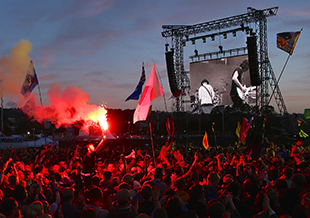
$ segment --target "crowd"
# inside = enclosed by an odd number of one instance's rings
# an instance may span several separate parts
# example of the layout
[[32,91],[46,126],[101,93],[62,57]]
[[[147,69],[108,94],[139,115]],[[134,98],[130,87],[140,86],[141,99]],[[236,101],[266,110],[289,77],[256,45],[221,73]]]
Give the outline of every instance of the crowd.
[[43,146],[37,150],[33,148],[0,149],[1,172],[0,177],[0,217],[12,218],[10,217],[41,218],[49,217],[60,218],[128,218],[134,217],[152,218],[214,218],[231,217],[235,218],[266,217],[288,217],[297,218],[310,217],[310,171],[306,149],[303,145],[303,139],[298,139],[296,143],[288,147],[274,145],[267,140],[263,143],[259,140],[253,140],[251,145],[236,144],[225,147],[220,146],[212,147],[207,150],[202,146],[176,144],[171,141],[167,140],[163,146],[155,146],[155,150],[141,149],[126,150],[120,155],[113,155],[113,148],[106,148],[104,138],[97,145],[89,144],[85,146],[67,147]]

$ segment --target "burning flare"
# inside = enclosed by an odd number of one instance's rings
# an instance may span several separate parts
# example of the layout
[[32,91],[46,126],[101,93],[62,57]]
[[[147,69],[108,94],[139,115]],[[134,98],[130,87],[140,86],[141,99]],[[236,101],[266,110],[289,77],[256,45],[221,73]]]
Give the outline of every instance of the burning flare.
[[89,113],[84,119],[85,120],[90,120],[96,123],[99,123],[100,127],[104,130],[107,130],[108,128],[108,124],[106,116],[107,112],[107,110],[103,107],[98,107],[98,109]]

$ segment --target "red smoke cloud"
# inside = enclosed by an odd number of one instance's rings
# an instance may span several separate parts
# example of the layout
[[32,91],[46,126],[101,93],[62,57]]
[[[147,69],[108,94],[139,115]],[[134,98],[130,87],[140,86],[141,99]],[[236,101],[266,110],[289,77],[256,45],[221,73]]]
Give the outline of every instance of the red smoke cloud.
[[58,127],[64,125],[69,125],[78,122],[82,121],[84,124],[82,128],[85,131],[87,131],[88,127],[94,123],[99,123],[102,118],[104,123],[100,123],[101,127],[105,129],[107,128],[106,117],[107,110],[105,108],[95,105],[90,105],[87,103],[89,100],[89,95],[78,86],[70,86],[62,90],[61,90],[59,84],[53,83],[50,87],[48,93],[48,97],[51,104],[46,106],[42,106],[36,105],[32,99],[26,103],[22,110],[29,116],[42,123],[44,120],[48,120],[54,124]]
[[61,89],[61,87],[55,83],[52,83],[48,91],[48,99],[50,103],[49,105],[36,105],[33,93],[30,95],[30,99],[26,100],[20,93],[21,87],[26,75],[27,70],[31,59],[28,53],[32,50],[32,44],[27,40],[22,40],[12,48],[10,54],[0,59],[0,77],[2,85],[3,96],[8,100],[17,102],[18,107],[22,107],[24,113],[40,122],[46,121],[50,121],[58,127],[62,125],[70,125],[79,122],[84,124],[82,128],[84,131],[88,132],[88,126],[94,123],[99,123],[103,129],[107,129],[106,115],[107,111],[102,107],[95,105],[88,105],[89,95],[78,86],[71,86]]

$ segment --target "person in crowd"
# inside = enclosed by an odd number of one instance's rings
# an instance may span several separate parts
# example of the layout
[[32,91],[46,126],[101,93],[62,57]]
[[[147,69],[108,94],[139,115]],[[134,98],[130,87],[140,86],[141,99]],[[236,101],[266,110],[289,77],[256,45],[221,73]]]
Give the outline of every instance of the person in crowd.
[[22,218],[21,213],[19,209],[19,206],[17,202],[14,198],[10,197],[9,197],[2,202],[0,206],[0,212],[7,218]]
[[123,217],[130,218],[134,218],[138,216],[137,207],[137,203],[136,201],[134,205],[131,205],[132,200],[132,196],[130,190],[126,189],[120,189],[115,196],[115,198],[118,204],[119,205],[113,208],[109,211],[108,218],[116,218]]
[[84,208],[83,210],[90,208],[92,208],[95,210],[98,217],[99,218],[106,218],[108,214],[108,211],[104,209],[101,208],[101,205],[103,201],[103,193],[101,189],[95,186],[93,186],[89,191],[87,194],[88,203]]
[[60,213],[62,213],[64,218],[79,217],[81,216],[81,213],[82,211],[78,209],[73,205],[74,197],[74,192],[72,188],[67,187],[67,188],[64,189],[61,194],[61,198],[62,204]]

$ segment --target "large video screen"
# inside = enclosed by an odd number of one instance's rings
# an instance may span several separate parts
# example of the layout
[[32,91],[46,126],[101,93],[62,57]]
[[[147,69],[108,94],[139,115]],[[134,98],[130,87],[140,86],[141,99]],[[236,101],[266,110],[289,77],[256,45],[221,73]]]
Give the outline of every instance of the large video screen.
[[[202,80],[207,79],[209,83],[213,88],[215,92],[216,102],[214,106],[221,105],[232,105],[233,103],[230,94],[232,87],[232,78],[235,71],[245,59],[248,59],[248,55],[240,55],[242,56],[237,56],[217,59],[205,61],[190,63],[190,76],[191,90],[192,94],[198,97],[198,90],[201,85]],[[252,87],[251,84],[249,69],[243,73],[242,84],[247,87],[247,91],[238,90],[238,93],[242,99],[244,103],[252,104],[256,102],[256,87]]]

